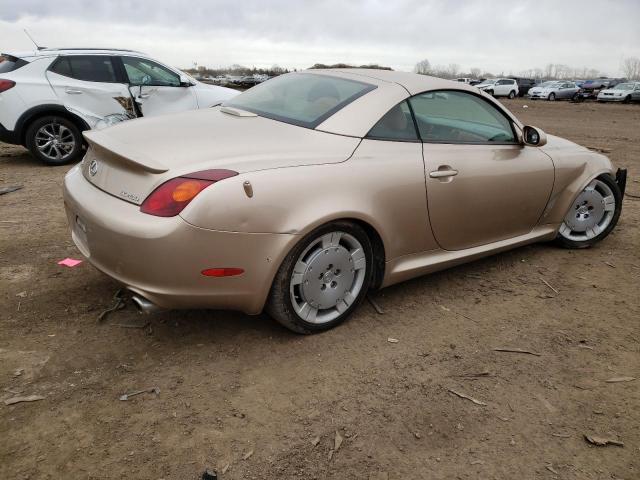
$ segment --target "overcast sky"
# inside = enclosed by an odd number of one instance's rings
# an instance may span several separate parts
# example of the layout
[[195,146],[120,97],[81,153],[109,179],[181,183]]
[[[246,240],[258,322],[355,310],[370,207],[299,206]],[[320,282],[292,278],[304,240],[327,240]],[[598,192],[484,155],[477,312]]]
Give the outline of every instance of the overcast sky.
[[0,0],[0,51],[18,51],[33,48],[21,29],[27,28],[39,43],[51,47],[80,46],[129,48],[146,52],[175,66],[188,67],[193,65],[224,66],[236,63],[248,66],[267,67],[276,64],[291,68],[305,68],[317,62],[324,63],[383,64],[399,70],[412,70],[417,61],[428,58],[432,65],[456,63],[466,70],[474,67],[505,74],[553,63],[566,64],[576,68],[591,67],[610,75],[619,75],[621,59],[626,56],[640,56],[640,0],[552,0],[385,0],[134,0]]

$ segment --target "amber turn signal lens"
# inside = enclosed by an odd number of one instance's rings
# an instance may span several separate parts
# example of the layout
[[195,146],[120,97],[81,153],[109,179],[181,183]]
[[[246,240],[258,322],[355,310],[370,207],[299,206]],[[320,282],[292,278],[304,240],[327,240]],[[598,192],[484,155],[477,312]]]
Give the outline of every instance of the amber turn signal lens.
[[187,180],[177,186],[172,193],[172,197],[175,202],[185,202],[190,200],[194,198],[202,189],[202,182],[195,180]]

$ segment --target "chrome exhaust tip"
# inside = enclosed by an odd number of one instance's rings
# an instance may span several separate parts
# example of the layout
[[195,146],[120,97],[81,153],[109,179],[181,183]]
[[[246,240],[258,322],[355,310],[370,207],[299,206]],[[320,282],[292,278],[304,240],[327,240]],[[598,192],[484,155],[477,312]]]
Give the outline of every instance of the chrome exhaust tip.
[[139,312],[142,313],[149,314],[158,312],[162,310],[162,308],[143,297],[137,294],[133,294],[131,297],[131,301],[132,301]]

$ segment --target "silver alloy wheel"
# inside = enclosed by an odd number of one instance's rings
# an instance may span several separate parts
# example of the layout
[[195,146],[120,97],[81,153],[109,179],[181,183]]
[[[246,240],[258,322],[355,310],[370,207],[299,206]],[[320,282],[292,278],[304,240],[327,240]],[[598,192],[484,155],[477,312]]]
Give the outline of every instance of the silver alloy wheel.
[[35,137],[35,143],[36,147],[43,156],[49,159],[58,161],[63,160],[70,156],[74,150],[76,145],[75,139],[71,130],[65,126],[57,122],[53,122],[41,126],[37,131]]
[[345,232],[335,231],[323,235],[315,240],[300,254],[295,265],[290,282],[290,296],[293,307],[299,317],[309,323],[320,324],[332,321],[346,311],[357,298],[363,287],[367,267],[365,252],[360,242],[353,236]]
[[613,219],[616,207],[615,198],[614,193],[608,185],[600,180],[595,179],[581,192],[573,203],[569,211],[566,215],[559,231],[560,235],[569,240],[576,241],[584,241],[589,240],[597,236],[607,228]]

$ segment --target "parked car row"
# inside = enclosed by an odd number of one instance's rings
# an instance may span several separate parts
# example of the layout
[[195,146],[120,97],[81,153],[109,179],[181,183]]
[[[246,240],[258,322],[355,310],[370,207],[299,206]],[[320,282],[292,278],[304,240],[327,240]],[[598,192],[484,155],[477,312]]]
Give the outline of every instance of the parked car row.
[[613,101],[625,102],[640,101],[640,93],[639,82],[630,82],[625,79],[615,78],[601,78],[589,80],[556,80],[537,82],[530,78],[518,77],[483,79],[476,79],[461,77],[455,81],[474,86],[496,97],[502,96],[510,98],[527,96],[532,99],[556,100],[567,99],[578,101],[589,99],[597,100],[602,102]]
[[552,101],[556,100],[567,99],[575,101],[580,101],[588,99],[594,99],[601,102],[616,101],[626,103],[634,101],[640,101],[640,82],[629,82],[622,79],[595,79],[597,80],[577,81],[550,81],[544,82],[533,87],[529,92],[528,97],[532,99],[543,99]]

